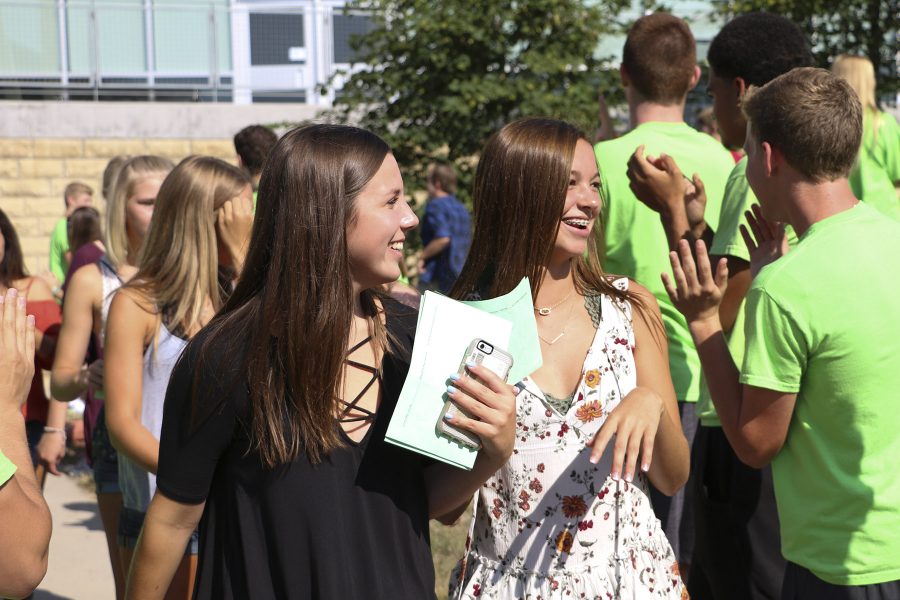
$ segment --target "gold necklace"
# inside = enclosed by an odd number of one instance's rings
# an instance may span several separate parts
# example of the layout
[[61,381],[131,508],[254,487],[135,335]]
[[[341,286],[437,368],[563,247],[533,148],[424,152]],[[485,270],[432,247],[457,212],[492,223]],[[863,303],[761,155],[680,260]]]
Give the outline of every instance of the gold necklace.
[[548,316],[551,314],[552,310],[558,307],[570,298],[574,290],[574,287],[563,299],[556,303],[548,307],[540,307],[534,306],[534,310],[541,316]]
[[[567,317],[562,330],[553,340],[548,340],[539,334],[541,333],[539,331],[538,334],[539,339],[549,346],[551,346],[558,342],[565,334],[572,317],[574,311],[574,307],[575,303],[572,303],[569,313],[568,317]],[[562,303],[558,303],[554,307],[558,306]]]

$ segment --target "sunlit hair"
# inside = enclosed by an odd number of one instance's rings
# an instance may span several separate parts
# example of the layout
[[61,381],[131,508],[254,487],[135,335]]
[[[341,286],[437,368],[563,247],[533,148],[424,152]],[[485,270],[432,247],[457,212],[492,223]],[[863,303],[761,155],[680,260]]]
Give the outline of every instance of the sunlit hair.
[[119,172],[129,157],[125,155],[118,155],[109,160],[105,168],[102,177],[102,188],[101,192],[104,199],[108,202],[110,201],[113,189]]
[[118,266],[125,263],[128,255],[128,238],[126,220],[126,205],[128,198],[132,196],[136,187],[143,179],[151,177],[164,177],[171,171],[174,166],[170,160],[157,156],[148,155],[132,157],[124,163],[118,173],[111,197],[107,199],[105,240],[106,256],[113,265]]
[[4,253],[2,261],[0,261],[0,281],[5,287],[9,288],[13,287],[14,282],[24,278],[28,275],[24,265],[24,259],[18,235],[12,223],[4,211],[0,210],[0,233],[2,233],[4,246]]
[[199,323],[204,304],[209,300],[216,311],[223,305],[218,278],[218,250],[216,228],[216,211],[227,201],[238,197],[250,184],[249,178],[243,171],[219,159],[205,156],[192,156],[183,160],[166,178],[159,189],[149,230],[140,251],[138,272],[125,287],[140,291],[156,308],[170,330],[186,332]]
[[75,181],[68,184],[65,188],[63,193],[65,206],[68,207],[69,199],[82,195],[86,195],[93,196],[93,189],[88,185],[79,181]]
[[839,55],[835,60],[831,69],[832,73],[848,82],[858,96],[864,112],[872,119],[872,146],[876,145],[880,126],[879,125],[881,115],[877,101],[875,71],[872,62],[865,56]]
[[[345,356],[350,338],[354,303],[347,231],[356,218],[356,199],[380,168],[391,148],[375,134],[355,127],[317,124],[300,127],[285,134],[271,151],[262,172],[258,196],[260,209],[256,214],[251,241],[240,280],[222,312],[211,323],[199,352],[199,364],[220,362],[223,343],[228,356],[241,356],[240,373],[249,382],[251,422],[248,427],[253,446],[269,468],[292,461],[302,454],[314,465],[342,444],[336,419]],[[378,291],[373,289],[360,293],[360,305],[369,322],[370,334],[383,351],[387,351],[387,334],[376,298]],[[193,422],[198,423],[222,399],[207,397],[195,380]]]
[[760,88],[750,88],[742,103],[742,109],[749,123],[749,129],[754,145],[766,142],[779,149],[788,163],[799,172],[813,181],[831,181],[847,176],[855,162],[862,136],[862,108],[857,96],[847,82],[823,69],[813,68],[797,68],[774,79]]
[[858,96],[861,104],[866,109],[877,109],[876,92],[876,81],[874,67],[868,58],[860,56],[840,55],[835,60],[832,66],[832,73],[848,82]]
[[[578,128],[566,122],[545,118],[526,118],[508,124],[491,137],[482,151],[476,173],[473,194],[473,238],[468,257],[451,295],[456,298],[464,298],[475,291],[485,298],[492,298],[510,292],[526,275],[532,284],[532,297],[536,298],[556,240],[563,214],[576,143],[587,138]],[[602,240],[599,234],[589,237],[587,257],[572,258],[575,284],[580,293],[600,292],[641,305],[633,296],[614,287],[602,270],[599,259]]]

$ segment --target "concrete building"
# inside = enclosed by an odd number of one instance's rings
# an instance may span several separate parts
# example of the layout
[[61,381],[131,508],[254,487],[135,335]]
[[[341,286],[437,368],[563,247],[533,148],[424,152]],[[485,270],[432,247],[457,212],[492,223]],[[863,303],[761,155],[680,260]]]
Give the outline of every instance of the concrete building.
[[333,93],[320,91],[337,71],[350,68],[356,54],[349,43],[352,35],[365,32],[371,25],[366,15],[344,13],[344,0],[0,0],[0,99],[204,101],[246,104],[253,102],[299,102],[328,107],[333,100]]

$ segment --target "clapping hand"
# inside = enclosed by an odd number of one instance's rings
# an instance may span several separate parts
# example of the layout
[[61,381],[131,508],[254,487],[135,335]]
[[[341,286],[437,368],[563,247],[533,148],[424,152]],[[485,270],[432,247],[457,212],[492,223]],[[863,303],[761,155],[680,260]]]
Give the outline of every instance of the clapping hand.
[[629,159],[627,173],[630,188],[637,198],[649,208],[664,217],[670,217],[683,212],[687,220],[688,226],[697,238],[701,237],[705,210],[707,201],[704,184],[697,173],[690,180],[684,175],[673,158],[663,153],[657,158],[650,156],[644,156],[644,146],[640,145]]
[[691,253],[690,245],[686,239],[678,242],[677,250],[669,253],[674,281],[665,272],[661,275],[664,286],[674,306],[682,313],[689,324],[694,322],[718,319],[718,309],[727,286],[728,277],[727,260],[723,258],[719,260],[715,274],[713,274],[705,243],[701,240],[695,241],[696,262]]
[[741,234],[750,252],[750,259],[751,273],[754,279],[762,268],[778,259],[789,251],[786,232],[784,224],[771,222],[765,219],[758,204],[753,204],[750,211],[744,213],[752,233],[752,237],[746,226],[740,225]]

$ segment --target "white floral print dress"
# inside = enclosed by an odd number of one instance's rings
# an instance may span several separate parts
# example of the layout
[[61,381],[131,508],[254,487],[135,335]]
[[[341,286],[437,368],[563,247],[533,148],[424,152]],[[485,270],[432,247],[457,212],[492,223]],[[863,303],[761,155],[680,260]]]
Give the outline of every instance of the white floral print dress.
[[[611,599],[687,598],[674,555],[649,500],[647,480],[641,472],[632,483],[611,479],[612,441],[597,466],[589,463],[590,449],[585,446],[624,396],[636,386],[631,305],[606,295],[588,298],[599,306],[602,319],[595,319],[596,334],[585,359],[581,380],[565,416],[552,408],[535,382],[528,377],[521,382],[517,402],[517,442],[511,458],[480,490],[469,542],[469,553],[451,576],[450,598],[550,600],[566,598]],[[619,289],[627,289],[627,278],[613,282]]]

